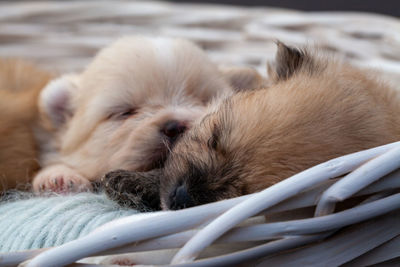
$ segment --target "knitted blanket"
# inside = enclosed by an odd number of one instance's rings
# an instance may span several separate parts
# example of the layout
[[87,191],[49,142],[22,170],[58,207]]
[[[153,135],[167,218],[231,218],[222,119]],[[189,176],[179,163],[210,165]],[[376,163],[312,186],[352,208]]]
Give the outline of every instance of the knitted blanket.
[[123,209],[117,204],[107,199],[105,194],[81,193],[76,195],[64,196],[52,195],[54,196],[25,198],[26,195],[19,196],[14,196],[9,200],[0,203],[0,252],[6,252],[42,248],[60,245],[83,236],[87,234],[96,228],[112,220],[138,213],[134,210]]

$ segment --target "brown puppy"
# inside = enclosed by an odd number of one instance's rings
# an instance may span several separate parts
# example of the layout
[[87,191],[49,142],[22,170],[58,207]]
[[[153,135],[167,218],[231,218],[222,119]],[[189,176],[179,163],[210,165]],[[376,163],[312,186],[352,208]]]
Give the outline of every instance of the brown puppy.
[[30,181],[33,175],[39,168],[38,155],[38,147],[35,138],[35,133],[39,127],[39,123],[37,103],[38,96],[41,90],[48,82],[51,78],[50,74],[24,61],[11,59],[0,59],[0,191],[4,191],[8,189],[17,187],[23,190]]
[[[215,98],[232,92],[230,80],[244,86],[235,79],[232,70],[225,76],[207,57],[203,51],[193,44],[185,40],[166,38],[134,37],[124,37],[102,50],[82,73],[64,76],[51,82],[42,92],[39,103],[43,116],[48,122],[49,128],[54,134],[52,147],[42,154],[41,161],[43,168],[33,180],[34,190],[75,191],[90,189],[92,182],[111,170],[121,168],[129,170],[146,171],[162,166],[172,145],[186,129],[190,128],[193,121],[202,115],[207,104]],[[251,71],[246,75],[256,75],[256,71]]]
[[[267,89],[251,91],[236,94],[210,109],[208,113],[178,142],[160,175],[159,186],[152,186],[153,190],[160,190],[161,208],[166,209],[178,209],[234,197],[259,191],[314,165],[342,155],[400,140],[400,103],[397,93],[373,78],[371,74],[346,64],[313,55],[308,51],[303,51],[279,44],[275,67],[269,69],[274,84]],[[110,182],[121,180],[131,188],[145,187],[131,184],[139,174],[131,175],[134,179],[127,180],[126,176],[113,172],[108,177]],[[109,194],[118,199],[118,193],[108,190]],[[128,193],[120,183],[118,186],[122,193]],[[137,179],[142,182],[147,179]]]

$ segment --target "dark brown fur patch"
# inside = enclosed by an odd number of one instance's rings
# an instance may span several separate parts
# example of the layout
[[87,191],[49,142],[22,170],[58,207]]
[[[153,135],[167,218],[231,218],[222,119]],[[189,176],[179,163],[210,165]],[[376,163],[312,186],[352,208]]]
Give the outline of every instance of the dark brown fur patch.
[[118,170],[107,173],[101,180],[101,183],[108,198],[117,202],[122,206],[136,209],[140,211],[152,211],[160,209],[159,188],[159,170],[155,170],[147,172],[138,172],[122,170]]

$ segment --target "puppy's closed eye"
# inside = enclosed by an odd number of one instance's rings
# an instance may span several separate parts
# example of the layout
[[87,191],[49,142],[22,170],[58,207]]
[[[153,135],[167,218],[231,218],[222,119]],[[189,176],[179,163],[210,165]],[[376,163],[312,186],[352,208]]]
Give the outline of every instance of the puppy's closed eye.
[[218,137],[214,132],[210,138],[209,138],[207,142],[207,146],[210,148],[208,149],[217,150],[218,144]]
[[117,120],[124,120],[128,118],[137,114],[137,109],[133,108],[127,108],[122,110],[121,110],[111,113],[108,117],[108,119]]
[[220,139],[221,135],[221,130],[219,127],[215,126],[214,127],[211,137],[208,139],[207,144],[207,145],[209,149],[214,151],[221,155],[225,155],[226,153],[226,151],[223,144],[222,144]]

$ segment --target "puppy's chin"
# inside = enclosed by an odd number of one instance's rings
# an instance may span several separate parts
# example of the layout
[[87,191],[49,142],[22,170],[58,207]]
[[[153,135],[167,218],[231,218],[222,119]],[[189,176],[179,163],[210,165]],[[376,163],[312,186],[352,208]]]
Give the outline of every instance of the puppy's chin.
[[143,172],[147,172],[154,169],[158,169],[163,168],[165,162],[168,156],[170,148],[167,147],[167,146],[163,146],[156,149],[154,149],[154,151],[148,155],[146,160],[140,165],[135,167],[133,171]]
[[[147,172],[155,169],[159,169],[163,168],[166,161],[169,155],[177,140],[178,140],[182,137],[177,137],[172,140],[164,138],[156,145],[151,148],[146,152],[142,154],[142,159],[138,161],[137,157],[133,159],[134,164],[131,166],[124,169],[133,171],[142,172]],[[137,156],[137,153],[134,154]]]

